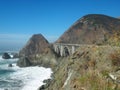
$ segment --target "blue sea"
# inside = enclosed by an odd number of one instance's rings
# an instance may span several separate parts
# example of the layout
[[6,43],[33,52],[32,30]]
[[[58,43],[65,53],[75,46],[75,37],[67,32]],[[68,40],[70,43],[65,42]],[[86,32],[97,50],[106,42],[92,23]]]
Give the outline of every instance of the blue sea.
[[[40,66],[29,67],[21,68],[16,65],[16,63],[18,59],[2,59],[2,53],[0,53],[0,90],[37,90],[40,86],[44,84],[43,81],[44,80],[50,78],[52,72],[50,68],[38,67]],[[12,67],[8,67],[9,64],[11,64],[14,66]],[[12,54],[11,55],[12,57]]]

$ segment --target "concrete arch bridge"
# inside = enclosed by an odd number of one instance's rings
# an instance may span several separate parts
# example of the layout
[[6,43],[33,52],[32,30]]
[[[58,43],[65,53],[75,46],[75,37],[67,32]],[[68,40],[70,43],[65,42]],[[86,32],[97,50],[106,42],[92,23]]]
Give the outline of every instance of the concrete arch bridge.
[[[91,44],[74,44],[60,43],[54,43],[53,46],[54,51],[60,56],[67,56],[71,55],[80,47],[92,47],[97,46],[95,47],[99,46],[94,44],[89,45]],[[100,48],[101,47],[105,47],[103,48],[107,47],[111,47],[109,44],[107,45],[99,45]],[[117,47],[116,46],[116,48],[117,48]]]
[[53,46],[54,51],[59,55],[62,56],[68,56],[73,54],[76,50],[78,48],[83,45],[78,44],[74,44],[60,43],[54,43]]

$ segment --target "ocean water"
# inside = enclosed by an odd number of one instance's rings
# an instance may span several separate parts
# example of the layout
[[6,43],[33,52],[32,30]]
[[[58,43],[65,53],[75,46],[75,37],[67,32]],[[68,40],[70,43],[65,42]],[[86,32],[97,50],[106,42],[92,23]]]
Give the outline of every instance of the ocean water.
[[[6,60],[2,59],[1,53],[0,55],[0,90],[37,90],[39,87],[40,86],[44,84],[43,81],[44,80],[50,78],[52,71],[50,68],[38,67],[40,66],[29,67],[21,68],[16,65],[16,63],[18,59],[10,59]],[[9,64],[11,64],[14,66],[12,67],[8,67]]]

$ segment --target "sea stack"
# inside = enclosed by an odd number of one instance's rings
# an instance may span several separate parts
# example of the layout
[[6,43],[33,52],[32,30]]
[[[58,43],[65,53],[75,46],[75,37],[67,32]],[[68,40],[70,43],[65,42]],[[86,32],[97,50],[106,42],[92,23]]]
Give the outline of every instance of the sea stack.
[[45,51],[48,47],[49,49],[49,44],[47,40],[44,38],[42,34],[34,34],[29,40],[25,46],[24,46],[22,50],[21,49],[19,53],[20,57],[26,56],[30,57],[28,56],[33,56],[39,54],[45,53]]
[[[19,55],[20,58],[17,63],[19,65],[17,66],[24,67],[28,66],[37,65],[47,67],[54,67],[55,64],[56,66],[57,60],[56,62],[56,57],[53,50],[52,49],[49,43],[44,37],[43,35],[39,34],[34,34],[29,40],[25,46],[24,45],[23,49],[20,50]],[[27,61],[26,59],[27,56]],[[29,64],[26,63],[28,62]]]
[[11,57],[8,53],[4,52],[6,53],[3,53],[2,58],[5,59],[10,59]]

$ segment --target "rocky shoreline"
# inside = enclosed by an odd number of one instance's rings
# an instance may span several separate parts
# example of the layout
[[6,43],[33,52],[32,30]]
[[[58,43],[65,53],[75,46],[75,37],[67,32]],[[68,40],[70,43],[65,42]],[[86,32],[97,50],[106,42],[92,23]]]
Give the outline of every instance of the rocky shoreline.
[[[6,60],[6,59],[10,59],[13,58],[14,60],[15,58],[19,58],[19,54],[14,52],[14,53],[11,53],[11,55],[9,53],[5,52],[2,54],[2,58]],[[11,56],[12,55],[12,56]]]

